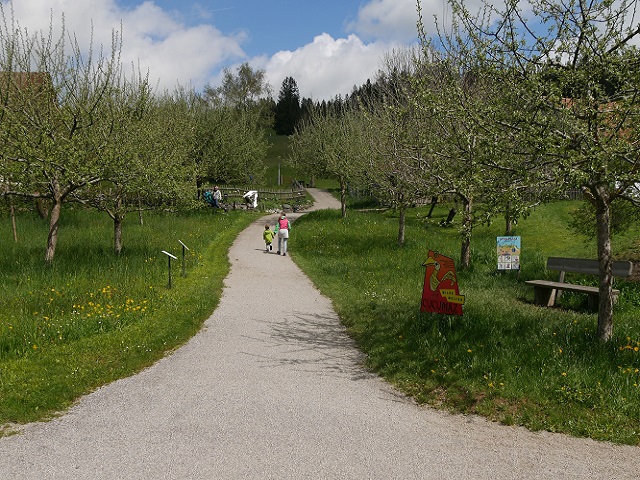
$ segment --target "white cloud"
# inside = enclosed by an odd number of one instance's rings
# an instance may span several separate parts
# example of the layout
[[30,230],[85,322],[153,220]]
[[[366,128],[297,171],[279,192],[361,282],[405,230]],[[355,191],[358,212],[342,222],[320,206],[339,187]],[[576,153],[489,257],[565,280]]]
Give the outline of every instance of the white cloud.
[[[364,38],[371,39],[389,39],[410,42],[417,38],[417,27],[418,17],[416,0],[373,0],[361,6],[356,19],[346,26]],[[436,15],[439,23],[448,17],[448,9],[447,2],[443,0],[421,0],[421,6],[424,25],[428,34],[435,34],[434,21]]]
[[274,90],[276,100],[283,81],[287,77],[293,77],[298,85],[301,97],[311,98],[315,100],[329,99],[338,95],[350,94],[354,86],[359,86],[365,83],[367,79],[373,80],[378,69],[383,55],[391,48],[391,44],[383,43],[364,44],[357,35],[350,35],[346,38],[336,39],[324,33],[315,37],[313,42],[294,51],[281,51],[270,58],[255,59],[252,63],[256,67],[265,69],[268,79]]
[[[225,35],[212,25],[206,24],[191,27],[183,24],[168,12],[159,7],[153,1],[146,1],[131,9],[125,9],[118,6],[115,0],[51,0],[47,2],[40,0],[13,0],[14,17],[22,28],[32,32],[40,31],[48,32],[51,21],[58,36],[63,14],[66,31],[75,35],[81,47],[88,48],[93,37],[94,51],[101,46],[110,48],[113,31],[123,31],[122,59],[124,63],[138,65],[144,74],[149,69],[150,79],[162,89],[173,89],[178,83],[200,89],[210,80],[212,71],[217,70],[222,63],[246,57],[241,45],[246,38],[246,34]],[[6,14],[10,11],[8,1],[1,1]]]
[[[320,100],[351,93],[353,87],[374,78],[384,54],[394,46],[390,40],[398,38],[398,31],[411,32],[399,38],[415,37],[415,6],[412,0],[374,0],[363,7],[357,21],[352,25],[353,33],[344,38],[334,38],[327,34],[317,35],[312,42],[295,50],[275,53],[272,57],[249,59],[241,47],[250,34],[243,32],[226,35],[213,25],[212,18],[207,19],[199,15],[202,23],[194,26],[181,22],[181,14],[163,9],[150,0],[129,8],[120,7],[116,0],[13,0],[14,15],[21,27],[33,32],[40,30],[47,32],[51,21],[59,32],[63,13],[67,31],[76,35],[81,46],[88,47],[92,37],[94,48],[110,47],[113,30],[123,32],[122,59],[129,73],[129,65],[136,65],[145,73],[149,69],[150,80],[161,89],[173,89],[177,83],[200,90],[205,84],[218,85],[221,67],[248,61],[255,68],[265,68],[276,98],[284,78],[291,76],[297,81],[302,96]],[[9,0],[0,0],[5,12],[9,11]],[[361,38],[370,38],[366,44]]]
[[[416,40],[418,16],[416,0],[370,0],[361,6],[355,20],[347,24],[347,28],[365,39],[382,39],[406,42],[410,43]],[[437,36],[436,20],[439,26],[449,25],[451,20],[450,9],[447,0],[420,0],[423,24],[426,34],[433,37]],[[465,7],[471,12],[478,12],[483,4],[483,0],[464,0]]]
[[373,0],[360,7],[356,20],[349,24],[347,28],[366,38],[400,38],[406,40],[410,40],[416,37],[416,23],[417,19],[416,2],[413,0]]

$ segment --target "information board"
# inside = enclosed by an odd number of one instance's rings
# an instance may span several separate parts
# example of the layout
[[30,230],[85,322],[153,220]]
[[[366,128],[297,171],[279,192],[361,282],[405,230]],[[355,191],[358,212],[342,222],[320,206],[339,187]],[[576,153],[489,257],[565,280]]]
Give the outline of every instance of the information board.
[[497,238],[497,260],[498,270],[520,270],[521,241],[521,236],[502,236]]

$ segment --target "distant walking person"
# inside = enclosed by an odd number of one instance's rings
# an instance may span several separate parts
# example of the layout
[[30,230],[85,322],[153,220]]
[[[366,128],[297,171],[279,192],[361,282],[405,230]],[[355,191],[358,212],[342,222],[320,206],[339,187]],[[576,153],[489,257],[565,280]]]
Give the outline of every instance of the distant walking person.
[[272,242],[274,238],[275,234],[270,228],[270,224],[267,224],[263,233],[263,238],[265,242],[265,251],[269,251],[272,250]]
[[278,254],[282,253],[283,257],[287,255],[287,245],[289,234],[290,227],[290,223],[283,210],[280,217],[277,221],[276,226],[276,232],[278,236]]
[[222,199],[222,194],[217,185],[214,187],[213,198],[213,207],[216,208],[221,208],[220,203]]

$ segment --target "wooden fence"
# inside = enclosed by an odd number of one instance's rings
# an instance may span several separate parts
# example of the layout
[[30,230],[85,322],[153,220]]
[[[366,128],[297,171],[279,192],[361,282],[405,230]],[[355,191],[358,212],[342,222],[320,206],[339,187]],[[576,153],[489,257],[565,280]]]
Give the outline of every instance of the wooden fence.
[[[302,188],[282,189],[258,189],[258,204],[260,208],[261,202],[273,202],[279,204],[278,208],[288,209],[306,198],[306,189]],[[248,191],[256,191],[255,188],[247,187],[224,186],[219,188],[222,194],[222,203],[233,209],[240,208],[247,208],[247,203],[243,197]],[[213,187],[208,187],[203,189],[203,193],[206,191],[213,191]]]

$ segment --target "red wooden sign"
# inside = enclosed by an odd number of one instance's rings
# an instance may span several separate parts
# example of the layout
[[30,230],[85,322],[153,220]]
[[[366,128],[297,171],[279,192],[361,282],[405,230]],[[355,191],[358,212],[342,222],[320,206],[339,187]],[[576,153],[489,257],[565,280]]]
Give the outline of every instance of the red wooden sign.
[[450,258],[429,250],[428,258],[423,264],[426,268],[423,292],[421,306],[421,311],[453,315],[463,315],[462,306],[464,303],[464,296],[460,295],[459,291],[454,262],[452,258]]

